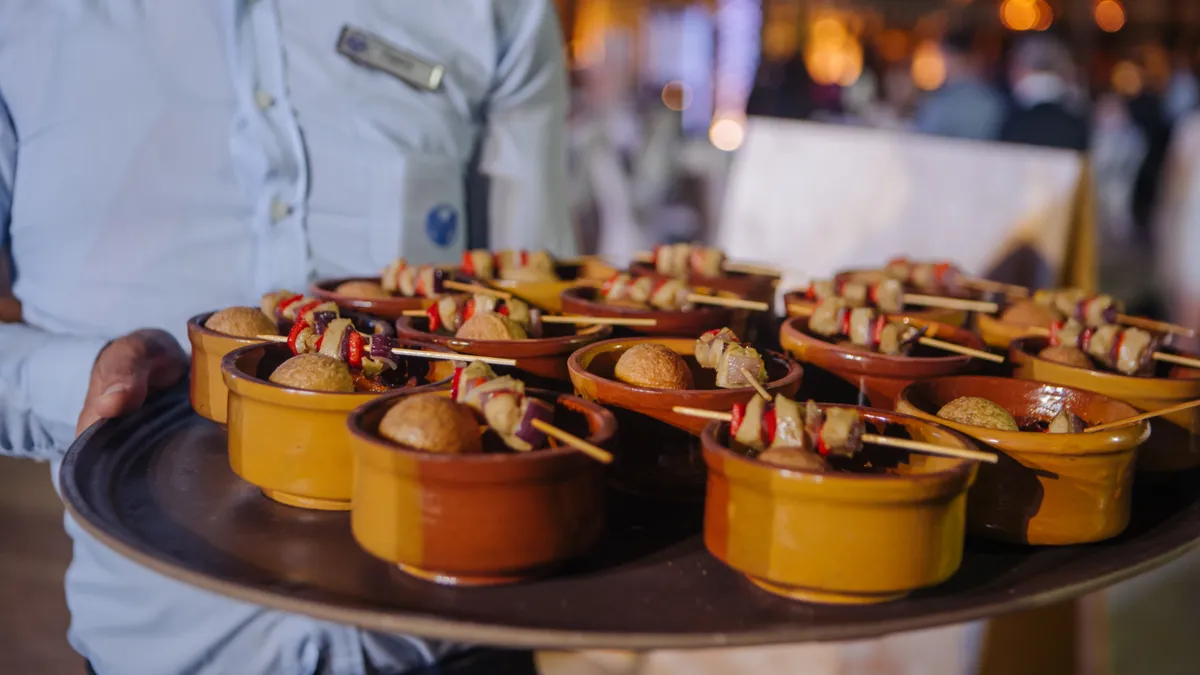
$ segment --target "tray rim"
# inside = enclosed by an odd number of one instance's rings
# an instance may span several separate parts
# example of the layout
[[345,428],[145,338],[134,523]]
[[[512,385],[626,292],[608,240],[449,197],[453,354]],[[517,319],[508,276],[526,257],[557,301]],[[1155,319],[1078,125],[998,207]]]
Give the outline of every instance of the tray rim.
[[[1200,545],[1199,537],[1120,569],[1015,600],[986,602],[956,610],[946,610],[868,622],[850,621],[820,625],[802,624],[743,632],[675,633],[621,632],[510,626],[494,622],[471,621],[332,603],[289,595],[286,591],[263,589],[191,569],[134,537],[118,518],[105,519],[84,497],[75,475],[80,456],[94,439],[145,417],[154,421],[134,433],[144,433],[181,415],[195,415],[187,401],[186,385],[161,395],[140,413],[124,418],[97,422],[75,440],[60,465],[60,486],[66,512],[91,536],[136,563],[191,586],[265,607],[375,631],[409,634],[425,638],[515,648],[560,650],[611,649],[634,651],[741,647],[864,639],[985,619],[1074,599],[1134,577],[1174,561]],[[118,534],[107,531],[105,526],[116,526]]]

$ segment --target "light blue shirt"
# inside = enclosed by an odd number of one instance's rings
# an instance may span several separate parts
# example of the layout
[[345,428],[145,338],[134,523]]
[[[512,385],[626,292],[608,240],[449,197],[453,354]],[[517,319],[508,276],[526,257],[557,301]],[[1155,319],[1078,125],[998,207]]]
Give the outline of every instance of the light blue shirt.
[[[0,324],[0,453],[56,460],[71,442],[94,358],[107,340],[146,325],[170,330],[185,346],[185,320],[200,311],[255,302],[261,293],[280,287],[302,290],[316,277],[375,273],[398,255],[419,263],[458,260],[466,242],[467,182],[474,166],[487,180],[487,230],[492,248],[545,248],[564,256],[576,252],[566,204],[563,126],[567,97],[561,34],[548,0],[0,0],[0,247],[9,247],[26,324]],[[104,675],[365,673],[364,652],[384,672],[424,663],[434,656],[425,642],[372,634],[228,600],[154,574],[103,547],[67,520],[76,547],[66,582],[73,645]],[[346,24],[373,33],[398,48],[446,68],[442,89],[431,93],[351,62],[334,49]]]

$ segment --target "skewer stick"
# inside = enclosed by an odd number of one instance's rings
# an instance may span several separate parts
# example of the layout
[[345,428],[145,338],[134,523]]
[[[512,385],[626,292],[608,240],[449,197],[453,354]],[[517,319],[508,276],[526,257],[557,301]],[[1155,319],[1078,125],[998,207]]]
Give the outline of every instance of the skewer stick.
[[464,283],[451,280],[442,281],[443,286],[448,289],[455,290],[477,294],[509,299],[513,297],[511,293],[480,285]]
[[558,428],[540,419],[533,419],[532,426],[537,430],[559,441],[580,451],[599,462],[609,465],[613,460],[613,456],[608,452],[580,438]]
[[919,342],[924,345],[949,352],[956,353],[1000,364],[1004,363],[1007,360],[1003,356],[980,350],[949,342],[928,337],[920,337]]
[[1190,338],[1195,336],[1195,330],[1175,324],[1122,314],[1118,314],[1116,318],[1118,323],[1143,329],[1148,331],[1165,333],[1179,335]]
[[1166,415],[1200,406],[1200,399],[1186,402],[1165,408],[1140,414],[1112,422],[1094,426],[1084,429],[1084,433],[1093,433],[1132,425],[1145,420],[1160,416]]
[[1200,359],[1185,357],[1163,352],[1154,352],[1151,357],[1157,361],[1179,365],[1196,369],[1200,369]]
[[752,301],[741,299],[728,298],[690,293],[687,297],[687,301],[699,304],[706,304],[757,311],[770,311],[770,306],[764,302]]
[[989,314],[993,314],[999,311],[999,307],[997,303],[929,295],[904,293],[903,298],[903,303],[912,305],[971,311]]
[[741,368],[740,371],[743,376],[761,397],[769,401],[772,400],[772,396],[762,385],[755,376],[750,373],[747,368]]
[[998,457],[995,453],[991,453],[961,448],[955,448],[918,441],[871,434],[865,434],[861,437],[863,442],[875,445],[903,449],[921,453],[942,456],[971,460],[994,464],[998,462]]
[[973,278],[964,278],[963,285],[972,289],[990,292],[997,292],[1016,297],[1028,297],[1030,294],[1029,288],[1023,286],[1003,283],[985,279]]
[[[440,360],[465,361],[478,361],[494,365],[511,366],[518,365],[515,359],[464,354],[453,352],[441,352],[427,351],[399,348],[393,348],[390,352],[397,355]],[[274,343],[287,343],[287,338],[283,336],[270,335],[259,335],[255,338]]]
[[[881,446],[898,448],[927,454],[965,459],[990,463],[997,463],[998,458],[997,454],[961,448],[954,448],[918,441],[871,434],[865,434],[861,437],[863,442]],[[674,406],[673,412],[686,416],[726,422],[732,422],[732,414],[708,410],[679,406]]]

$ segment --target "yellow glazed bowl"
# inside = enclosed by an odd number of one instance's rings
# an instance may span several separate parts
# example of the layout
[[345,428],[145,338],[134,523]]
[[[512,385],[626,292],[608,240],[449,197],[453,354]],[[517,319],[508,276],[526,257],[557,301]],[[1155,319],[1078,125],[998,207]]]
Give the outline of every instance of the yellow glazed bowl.
[[976,318],[976,326],[981,337],[987,346],[996,349],[1007,349],[1012,341],[1021,338],[1036,335],[1038,330],[1045,331],[1046,327],[1038,327],[1003,321],[992,315],[980,313]]
[[495,279],[486,282],[495,287],[506,290],[528,303],[549,312],[559,313],[563,311],[561,298],[562,292],[580,285],[599,285],[619,272],[598,257],[587,256],[570,262],[561,262],[556,265],[556,273],[560,277],[560,281],[531,282]]
[[1120,534],[1129,523],[1136,451],[1151,433],[1148,421],[1098,433],[1053,434],[1034,431],[1010,432],[971,426],[937,418],[935,413],[952,400],[965,396],[987,398],[1007,410],[1022,426],[1037,421],[1049,421],[1065,407],[1092,426],[1135,416],[1139,411],[1126,403],[1092,392],[1031,381],[989,377],[967,376],[930,379],[913,383],[902,392],[896,408],[899,412],[935,421],[966,434],[1002,453],[996,465],[982,464],[968,500],[968,529],[972,534],[997,540],[1038,545],[1069,545],[1103,540]]
[[[718,559],[742,573],[762,589],[787,598],[823,604],[868,604],[898,599],[919,588],[936,585],[950,578],[961,565],[965,529],[967,492],[975,477],[976,464],[971,461],[905,453],[895,449],[869,448],[865,451],[899,457],[900,463],[886,474],[815,473],[782,469],[754,460],[728,447],[728,423],[713,423],[701,435],[708,472],[704,533],[707,549]],[[914,439],[963,448],[975,447],[965,436],[923,420],[877,409],[858,408],[870,424],[899,425]]]
[[[587,551],[599,539],[604,523],[604,465],[575,450],[563,447],[527,452],[502,452],[468,455],[453,455],[416,451],[378,436],[379,423],[390,408],[414,392],[410,390],[383,397],[356,410],[348,420],[356,466],[351,524],[354,537],[365,550],[415,576],[441,584],[475,586],[507,583],[542,575],[558,565]],[[530,388],[526,394],[554,405],[554,425],[599,446],[609,445],[617,428],[613,414],[599,405],[576,397]],[[499,440],[489,434],[484,437],[486,450],[498,449]]]
[[190,318],[187,324],[187,333],[191,347],[190,398],[193,409],[202,417],[220,424],[226,424],[228,392],[222,373],[222,358],[230,352],[243,346],[262,344],[262,340],[229,336],[206,328],[204,324],[214,312],[207,312]]
[[[1140,411],[1153,411],[1200,398],[1200,371],[1161,364],[1156,377],[1133,377],[1111,372],[1073,367],[1038,358],[1037,354],[1048,345],[1048,338],[1028,338],[1015,339],[1010,348],[1008,360],[1016,366],[1015,377],[1092,391],[1129,403]],[[1139,450],[1136,469],[1140,472],[1174,472],[1200,467],[1200,407],[1155,418],[1151,423],[1152,435]]]
[[[222,363],[223,376],[230,392],[228,404],[228,437],[230,464],[237,476],[261,489],[266,496],[276,501],[296,507],[323,510],[349,510],[352,487],[352,455],[346,421],[348,414],[357,407],[379,397],[380,393],[336,393],[298,390],[268,382],[269,374],[292,354],[285,344],[259,344],[240,348],[225,356]],[[429,391],[448,387],[454,362],[400,357],[401,365],[428,383],[404,391]]]

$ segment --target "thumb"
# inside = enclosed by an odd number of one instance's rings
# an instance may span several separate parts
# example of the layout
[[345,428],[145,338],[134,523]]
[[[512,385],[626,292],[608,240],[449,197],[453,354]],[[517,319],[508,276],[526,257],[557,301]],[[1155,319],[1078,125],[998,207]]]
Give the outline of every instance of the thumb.
[[144,350],[135,342],[124,339],[118,339],[109,345],[100,353],[94,366],[86,400],[78,422],[77,433],[81,432],[96,421],[121,416],[141,406],[147,396],[149,369]]

